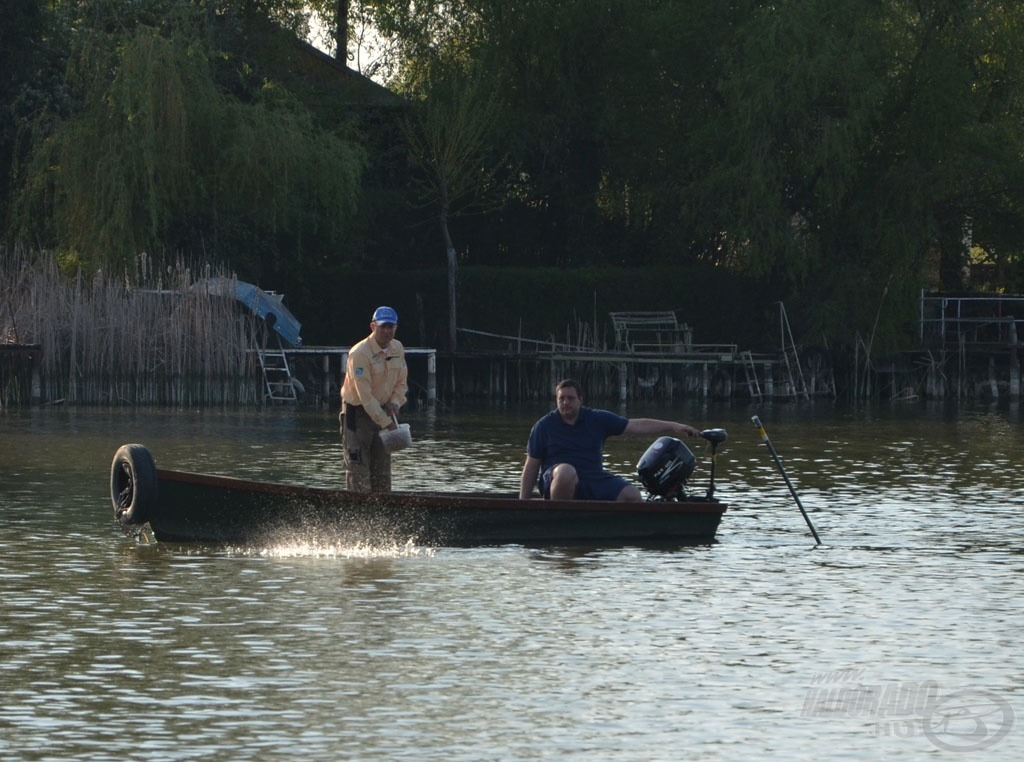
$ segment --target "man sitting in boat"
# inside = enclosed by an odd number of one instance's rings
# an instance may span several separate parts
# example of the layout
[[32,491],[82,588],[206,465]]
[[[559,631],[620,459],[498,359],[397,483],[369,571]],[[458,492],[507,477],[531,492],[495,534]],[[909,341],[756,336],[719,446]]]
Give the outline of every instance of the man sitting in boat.
[[529,501],[533,494],[534,485],[539,485],[543,498],[553,500],[570,500],[575,499],[619,501],[642,501],[642,495],[638,487],[605,469],[603,463],[603,447],[607,436],[630,435],[671,435],[693,437],[699,436],[699,431],[686,424],[647,418],[628,419],[606,410],[584,407],[579,384],[571,379],[565,379],[556,386],[556,408],[536,422],[531,431],[521,478],[520,499]]
[[341,389],[343,445],[347,489],[360,492],[391,492],[391,455],[378,435],[382,431],[398,430],[397,414],[406,401],[408,372],[402,343],[395,338],[398,321],[397,312],[387,305],[375,309],[370,324],[371,334],[353,346],[348,354],[345,378]]

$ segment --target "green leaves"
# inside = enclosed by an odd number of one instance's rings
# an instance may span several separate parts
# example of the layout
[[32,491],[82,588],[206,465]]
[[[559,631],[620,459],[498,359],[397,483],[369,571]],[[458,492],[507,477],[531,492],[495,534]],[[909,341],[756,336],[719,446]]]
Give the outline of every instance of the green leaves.
[[339,239],[356,207],[365,155],[362,149],[316,124],[310,112],[281,86],[266,78],[252,100],[245,103],[218,85],[211,62],[218,57],[204,15],[187,4],[169,3],[155,22],[89,30],[78,35],[69,81],[78,83],[82,107],[36,144],[15,209],[15,227],[24,237],[71,251],[79,262],[96,269],[126,263],[142,251],[159,252],[174,246],[229,248],[240,225],[267,235],[318,235],[329,241]]
[[[466,263],[651,266],[697,260],[759,279],[765,290],[807,311],[793,314],[809,335],[866,333],[877,324],[897,338],[899,293],[928,288],[1006,287],[1024,281],[1020,238],[1024,216],[1024,5],[1011,0],[526,0],[314,2],[328,16],[335,7],[376,27],[390,86],[407,97],[414,120],[403,134],[378,112],[369,130],[351,131],[350,103],[328,87],[301,89],[293,35],[262,46],[251,22],[275,19],[291,32],[304,29],[306,9],[298,0],[164,0],[65,2],[49,5],[72,44],[67,78],[32,103],[51,104],[32,121],[33,151],[17,153],[16,232],[43,245],[64,247],[97,266],[152,248],[213,249],[256,269],[289,271],[312,249],[321,259],[407,257],[401,264],[434,258],[436,233],[417,226],[418,214],[395,200],[408,190],[432,201],[444,220],[461,209],[485,212],[458,225],[459,258]],[[990,264],[985,284],[963,280],[970,257]],[[11,17],[37,41],[39,17]],[[361,178],[369,162],[370,202],[359,206]],[[421,186],[406,181],[407,157]],[[293,80],[272,69],[283,60]],[[347,248],[353,226],[364,236]],[[971,231],[973,251],[963,244],[965,227]]]

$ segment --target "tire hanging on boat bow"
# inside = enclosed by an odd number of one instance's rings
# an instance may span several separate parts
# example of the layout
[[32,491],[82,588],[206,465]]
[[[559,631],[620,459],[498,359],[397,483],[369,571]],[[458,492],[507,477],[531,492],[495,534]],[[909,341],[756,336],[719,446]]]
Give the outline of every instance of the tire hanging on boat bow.
[[116,520],[123,526],[145,524],[157,502],[157,481],[155,464],[151,454],[145,446],[140,444],[127,444],[120,447],[114,456],[111,468],[111,496]]

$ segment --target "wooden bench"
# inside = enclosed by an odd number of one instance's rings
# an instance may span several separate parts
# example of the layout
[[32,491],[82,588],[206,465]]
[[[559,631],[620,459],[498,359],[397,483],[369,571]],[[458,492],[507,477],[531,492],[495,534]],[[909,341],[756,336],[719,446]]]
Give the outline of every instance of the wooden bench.
[[659,353],[686,351],[692,344],[692,329],[686,324],[679,324],[674,311],[630,311],[630,312],[609,312],[615,331],[615,347],[616,351]]

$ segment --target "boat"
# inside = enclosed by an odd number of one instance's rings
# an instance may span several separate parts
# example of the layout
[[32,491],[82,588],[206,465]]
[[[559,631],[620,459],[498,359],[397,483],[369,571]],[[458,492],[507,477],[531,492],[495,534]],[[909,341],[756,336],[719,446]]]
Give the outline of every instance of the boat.
[[609,543],[699,543],[713,541],[727,505],[714,497],[714,449],[726,436],[722,429],[714,429],[701,433],[712,445],[711,481],[704,495],[687,495],[684,483],[694,467],[693,455],[680,440],[662,437],[649,447],[637,468],[644,486],[656,492],[645,502],[520,500],[518,494],[426,492],[359,493],[337,488],[302,486],[159,468],[145,444],[123,444],[115,453],[111,468],[111,495],[116,521],[126,533],[139,533],[147,524],[157,542],[200,543],[267,546],[287,542],[347,542],[381,546],[412,543],[424,547],[458,547],[515,544],[532,545],[593,545]]

